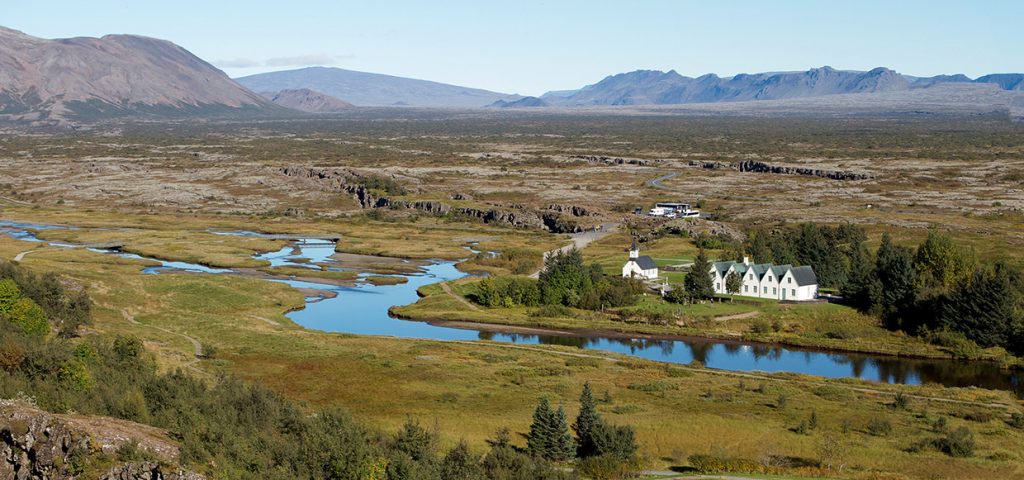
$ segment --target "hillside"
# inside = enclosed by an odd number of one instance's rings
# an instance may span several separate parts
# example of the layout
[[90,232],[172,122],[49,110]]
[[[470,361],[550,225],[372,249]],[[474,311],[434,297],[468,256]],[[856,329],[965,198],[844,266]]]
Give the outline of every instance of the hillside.
[[310,89],[345,100],[359,106],[398,106],[464,108],[484,107],[500,100],[518,100],[519,96],[422,80],[379,74],[324,67],[310,67],[300,69],[259,74],[235,79],[242,85],[256,92],[272,92],[289,89]]
[[218,69],[182,48],[168,41],[133,35],[108,35],[101,38],[84,37],[52,40],[37,38],[18,31],[0,27],[0,120],[53,122],[63,120],[82,120],[134,114],[176,115],[186,113],[232,112],[270,106],[269,102],[234,82]]
[[838,70],[826,66],[801,72],[780,72],[745,74],[725,77],[709,74],[694,78],[681,75],[674,71],[642,70],[614,75],[569,94],[553,92],[540,97],[551,103],[562,106],[635,105],[669,105],[699,103],[740,102],[759,100],[781,100],[861,93],[875,93],[896,92],[950,83],[969,84],[994,84],[1005,90],[1019,90],[1024,88],[1024,75],[1016,74],[989,75],[973,80],[963,75],[942,75],[934,77],[915,77],[905,76],[890,69],[880,67],[866,72]]
[[308,89],[289,89],[276,92],[263,92],[261,95],[277,105],[284,107],[306,112],[315,113],[331,113],[345,111],[355,107],[350,103],[328,95]]

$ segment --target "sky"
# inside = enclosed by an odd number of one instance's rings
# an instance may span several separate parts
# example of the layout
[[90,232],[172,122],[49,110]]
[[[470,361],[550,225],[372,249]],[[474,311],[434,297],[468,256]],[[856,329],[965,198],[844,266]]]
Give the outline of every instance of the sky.
[[690,76],[802,70],[827,65],[840,69],[867,70],[881,65],[912,76],[963,73],[973,78],[987,73],[1024,72],[1024,0],[884,0],[835,1],[829,0],[717,1],[659,0],[607,1],[601,0],[349,1],[105,0],[3,0],[0,24],[44,39],[131,33],[171,40],[234,76],[318,65],[410,77],[510,93],[538,95],[550,90],[579,88],[613,74],[642,69],[671,70]]

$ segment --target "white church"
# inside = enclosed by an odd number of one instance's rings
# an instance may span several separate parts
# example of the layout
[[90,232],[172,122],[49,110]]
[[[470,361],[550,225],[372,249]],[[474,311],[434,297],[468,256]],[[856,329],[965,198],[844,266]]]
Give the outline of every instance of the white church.
[[639,256],[639,247],[634,239],[630,248],[629,257],[622,269],[622,277],[649,280],[654,280],[658,278],[658,267],[650,256]]
[[709,273],[712,275],[715,294],[729,294],[726,284],[726,278],[733,273],[741,276],[742,282],[738,295],[789,301],[807,301],[816,299],[818,291],[818,283],[812,267],[808,266],[793,267],[789,265],[754,264],[745,256],[742,262],[726,261],[714,262]]

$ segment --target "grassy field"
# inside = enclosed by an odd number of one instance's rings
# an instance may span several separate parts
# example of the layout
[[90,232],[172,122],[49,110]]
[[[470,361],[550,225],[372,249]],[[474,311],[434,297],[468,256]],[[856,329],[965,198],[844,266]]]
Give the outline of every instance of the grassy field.
[[[582,384],[589,381],[603,399],[606,391],[611,400],[600,409],[612,422],[634,424],[651,467],[685,466],[687,456],[696,453],[721,453],[756,460],[772,454],[814,459],[824,432],[836,431],[848,423],[850,471],[859,475],[877,471],[901,472],[912,478],[928,478],[928,471],[967,478],[1006,478],[1024,474],[1018,454],[1024,446],[1024,433],[1010,428],[998,417],[979,422],[957,418],[974,409],[993,409],[934,400],[914,400],[908,410],[891,409],[889,394],[857,389],[869,384],[786,375],[748,376],[641,361],[618,356],[554,346],[520,347],[497,344],[404,340],[312,332],[295,326],[282,314],[303,304],[302,294],[285,285],[232,275],[172,274],[140,275],[142,262],[74,249],[43,249],[22,260],[32,269],[58,271],[88,286],[97,304],[95,330],[108,333],[128,333],[142,337],[166,370],[192,364],[190,337],[218,348],[218,356],[194,365],[204,372],[228,371],[268,385],[290,397],[316,405],[340,405],[375,425],[393,430],[410,414],[442,427],[447,445],[464,436],[479,450],[483,441],[502,425],[524,433],[534,403],[543,395],[572,412]],[[904,451],[914,439],[931,437],[929,423],[939,415],[950,417],[950,426],[970,425],[979,442],[979,455],[959,460],[939,453],[911,453]],[[905,392],[939,398],[1002,404],[1012,409],[1020,408],[1007,393],[980,390],[870,385],[872,390]],[[0,255],[7,258],[38,245],[0,237]],[[889,419],[894,431],[878,437],[865,432],[868,421],[877,417]],[[808,436],[790,431],[814,410],[822,424]]]

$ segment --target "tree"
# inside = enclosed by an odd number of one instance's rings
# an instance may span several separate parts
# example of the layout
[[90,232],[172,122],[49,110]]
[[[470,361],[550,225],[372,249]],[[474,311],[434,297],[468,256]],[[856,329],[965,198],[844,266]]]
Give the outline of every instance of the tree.
[[440,480],[482,480],[485,478],[483,468],[478,458],[471,453],[465,440],[461,440],[453,449],[448,452],[441,462],[440,475]]
[[538,278],[542,303],[550,305],[559,304],[574,307],[578,306],[582,300],[590,295],[593,289],[590,272],[584,265],[581,252],[575,248],[565,252],[559,251],[545,258],[545,266]]
[[45,311],[31,299],[23,297],[14,302],[5,316],[13,323],[21,328],[23,332],[29,335],[40,337],[44,337],[48,335],[50,330],[48,320]]
[[575,447],[573,439],[570,433],[566,414],[563,406],[560,405],[553,415],[551,427],[552,433],[552,454],[549,460],[562,461],[570,459],[575,456]]
[[684,280],[684,288],[691,298],[700,300],[713,298],[714,293],[713,280],[709,272],[713,266],[708,259],[704,249],[700,249],[689,272]]
[[597,449],[597,455],[610,455],[625,460],[631,459],[635,456],[638,446],[635,440],[635,433],[632,427],[628,426],[611,425],[600,422],[595,432],[594,438]]
[[914,266],[918,273],[918,289],[934,289],[943,292],[947,292],[970,279],[974,271],[975,261],[973,253],[955,244],[950,236],[939,232],[935,229],[930,229],[926,240],[919,245],[914,260]]
[[862,242],[852,247],[849,257],[849,273],[846,281],[841,288],[840,293],[848,304],[863,312],[879,313],[879,302],[880,286],[875,271],[875,266],[868,249]]
[[849,442],[843,438],[843,436],[830,433],[826,433],[822,438],[821,442],[818,449],[821,460],[821,464],[825,466],[828,471],[835,471],[841,474],[846,464],[849,448]]
[[18,299],[21,297],[21,291],[13,279],[5,279],[0,281],[0,315],[7,313]]
[[889,234],[885,232],[876,256],[876,274],[881,286],[880,297],[880,307],[883,318],[890,328],[904,328],[904,316],[913,306],[916,299],[916,272],[914,268],[913,253],[908,247],[894,245]]
[[580,410],[572,427],[576,434],[577,442],[577,457],[584,458],[598,454],[598,448],[596,444],[596,432],[602,421],[597,409],[597,403],[594,397],[589,383],[585,383],[580,398]]
[[939,327],[961,332],[967,337],[983,347],[1006,346],[1017,353],[1023,353],[1014,341],[1024,323],[1024,294],[1020,286],[1024,280],[1024,275],[1001,262],[990,268],[979,268],[974,274],[972,281],[962,283],[942,306],[938,315]]
[[734,271],[728,274],[725,279],[725,283],[726,289],[729,294],[735,295],[739,293],[742,286],[742,276],[738,272]]
[[537,406],[533,415],[533,420],[527,438],[527,452],[536,457],[548,459],[554,457],[554,449],[553,440],[555,433],[552,429],[554,414],[551,410],[549,402],[546,398],[541,398]]

